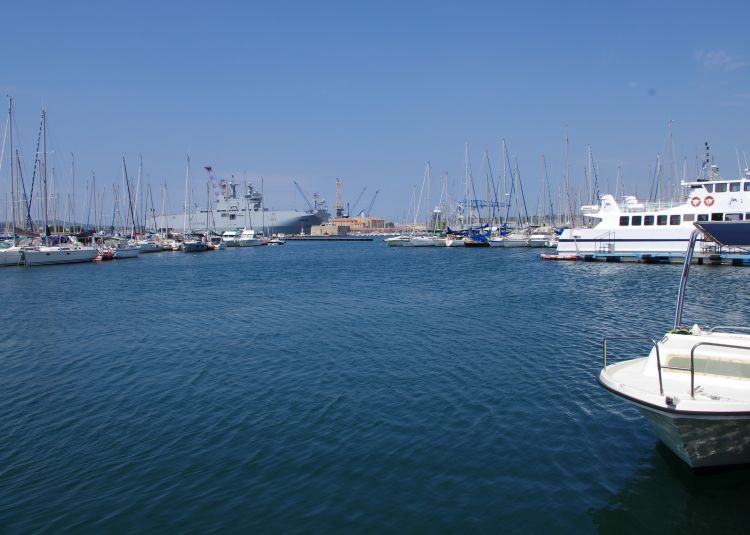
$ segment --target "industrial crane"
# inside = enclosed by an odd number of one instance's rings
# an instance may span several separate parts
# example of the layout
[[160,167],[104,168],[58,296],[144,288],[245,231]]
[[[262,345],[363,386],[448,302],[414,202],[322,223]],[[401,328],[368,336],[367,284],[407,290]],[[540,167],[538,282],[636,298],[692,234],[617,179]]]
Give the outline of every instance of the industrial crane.
[[367,187],[365,187],[360,193],[355,201],[352,206],[350,210],[347,211],[347,217],[350,217],[350,215],[353,211],[356,215],[356,208],[358,205],[363,196],[367,189]]
[[376,190],[376,191],[372,198],[366,211],[365,212],[365,217],[369,217],[371,216],[371,212],[375,201],[378,195],[379,191],[380,190]]
[[212,187],[212,188],[217,199],[217,201],[220,200],[220,193],[217,185],[216,182],[212,166],[208,165],[203,168],[207,170]]
[[310,210],[310,211],[314,212],[316,210],[310,202],[307,195],[298,183],[294,180],[294,184],[296,188],[302,197],[304,199]]

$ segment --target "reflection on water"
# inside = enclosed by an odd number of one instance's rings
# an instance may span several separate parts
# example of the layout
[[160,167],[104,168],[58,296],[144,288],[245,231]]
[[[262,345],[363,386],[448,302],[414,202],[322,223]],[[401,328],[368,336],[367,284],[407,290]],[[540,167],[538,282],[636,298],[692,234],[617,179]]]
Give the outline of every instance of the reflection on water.
[[729,469],[713,473],[703,473],[697,474],[660,442],[656,442],[653,453],[641,462],[635,473],[627,479],[622,490],[612,495],[606,506],[598,510],[589,511],[594,523],[601,533],[720,533],[740,533],[747,532],[750,519],[750,508],[747,503],[750,492],[750,467]]

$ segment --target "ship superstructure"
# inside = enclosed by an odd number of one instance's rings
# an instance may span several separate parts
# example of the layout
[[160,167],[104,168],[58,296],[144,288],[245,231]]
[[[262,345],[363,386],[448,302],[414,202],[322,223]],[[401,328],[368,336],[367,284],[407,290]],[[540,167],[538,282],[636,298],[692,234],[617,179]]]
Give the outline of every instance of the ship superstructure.
[[282,233],[288,234],[305,233],[309,234],[311,226],[328,221],[329,217],[325,201],[319,199],[315,196],[309,210],[270,210],[264,206],[262,193],[249,183],[244,186],[230,180],[220,180],[217,188],[212,178],[216,198],[215,205],[208,208],[201,208],[194,204],[188,207],[187,217],[182,213],[163,216],[158,222],[161,228],[179,232],[183,229],[183,220],[187,220],[188,231],[214,231],[220,233],[230,229],[250,228],[267,234]]

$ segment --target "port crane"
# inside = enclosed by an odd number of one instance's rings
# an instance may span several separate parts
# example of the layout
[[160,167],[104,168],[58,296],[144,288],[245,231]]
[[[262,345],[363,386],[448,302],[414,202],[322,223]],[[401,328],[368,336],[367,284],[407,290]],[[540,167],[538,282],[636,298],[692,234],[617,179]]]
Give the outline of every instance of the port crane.
[[220,192],[215,179],[212,166],[208,165],[203,167],[208,173],[209,179],[213,190],[218,202],[220,199]]
[[316,211],[313,205],[309,200],[308,196],[302,188],[297,182],[296,180],[293,180],[295,186],[298,191],[308,206],[311,212],[312,212]]
[[359,203],[367,189],[367,187],[365,187],[360,193],[353,204],[351,208],[351,210],[347,209],[347,217],[350,217],[350,215],[353,211],[356,215],[356,209]]
[[365,217],[370,217],[372,209],[379,192],[379,190],[376,190],[369,204],[367,210],[363,213],[365,213]]

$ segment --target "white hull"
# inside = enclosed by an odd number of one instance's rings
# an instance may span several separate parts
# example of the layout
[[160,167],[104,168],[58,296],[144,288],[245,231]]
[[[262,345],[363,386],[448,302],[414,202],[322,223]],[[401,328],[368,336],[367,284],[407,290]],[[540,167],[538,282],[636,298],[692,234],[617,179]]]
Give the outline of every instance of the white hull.
[[98,254],[98,249],[93,247],[69,248],[63,248],[55,246],[40,246],[23,250],[26,265],[31,266],[90,262],[94,260]]
[[117,248],[113,248],[114,258],[117,259],[136,258],[140,256],[141,252],[141,247],[138,245],[129,246],[131,245]]
[[385,239],[384,242],[387,246],[392,247],[396,247],[411,246],[410,239],[408,236],[396,236],[390,237]]
[[154,242],[140,242],[139,247],[140,245],[141,254],[147,253],[158,252],[164,251],[161,244]]
[[251,247],[263,245],[260,239],[254,238],[252,239],[240,239],[239,242],[239,246],[242,247]]
[[714,416],[684,415],[659,411],[638,405],[639,410],[662,442],[666,445],[685,462],[693,468],[702,468],[714,466],[723,466],[750,463],[750,415],[742,416]]
[[505,238],[502,242],[503,247],[509,248],[512,247],[526,247],[530,245],[528,239],[513,239]]
[[[669,333],[658,343],[659,353],[653,348],[648,357],[627,360],[607,365],[599,374],[599,383],[608,390],[634,404],[649,423],[660,440],[692,468],[750,463],[750,389],[747,385],[750,375],[750,335],[733,333],[703,333],[699,330],[692,334]],[[691,352],[694,353],[695,372],[691,381]]]
[[463,239],[446,239],[445,244],[446,247],[464,247],[465,243]]
[[23,255],[21,249],[17,247],[12,247],[5,249],[0,249],[0,266],[14,266],[22,264],[23,260]]

